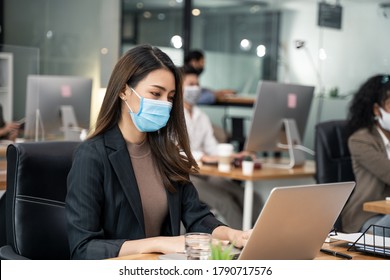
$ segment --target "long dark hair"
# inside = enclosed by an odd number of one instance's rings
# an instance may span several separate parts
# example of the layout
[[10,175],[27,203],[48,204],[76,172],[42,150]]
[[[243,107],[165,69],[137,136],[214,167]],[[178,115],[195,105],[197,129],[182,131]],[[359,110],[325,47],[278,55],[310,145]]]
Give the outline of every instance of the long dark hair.
[[129,50],[122,56],[115,66],[110,78],[100,112],[97,119],[95,130],[89,138],[91,138],[101,134],[118,124],[121,114],[121,101],[119,94],[125,90],[126,84],[134,88],[143,79],[151,72],[158,69],[167,69],[174,75],[176,92],[169,120],[166,126],[158,131],[154,132],[149,132],[147,135],[150,145],[154,161],[158,168],[161,174],[164,186],[171,191],[175,191],[171,181],[185,182],[189,181],[189,173],[197,172],[198,167],[191,153],[183,109],[182,82],[181,76],[178,70],[170,58],[158,48],[147,45],[140,45]]
[[361,128],[366,128],[372,130],[376,123],[375,114],[374,116],[373,108],[374,104],[378,104],[379,106],[383,106],[385,102],[390,96],[390,79],[389,75],[376,75],[371,77],[364,83],[361,86],[355,95],[353,99],[349,108],[348,118],[347,133],[348,136],[356,131]]

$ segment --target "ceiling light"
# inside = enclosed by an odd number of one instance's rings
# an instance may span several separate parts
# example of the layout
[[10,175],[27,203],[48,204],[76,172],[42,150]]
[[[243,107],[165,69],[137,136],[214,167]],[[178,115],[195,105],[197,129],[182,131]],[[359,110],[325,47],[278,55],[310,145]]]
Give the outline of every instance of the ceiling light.
[[192,15],[195,16],[199,16],[201,13],[202,12],[198,9],[193,9],[192,11]]
[[182,46],[183,45],[181,36],[177,35],[175,35],[171,38],[170,42],[173,47],[177,49],[181,48]]
[[263,45],[259,45],[256,49],[256,53],[258,57],[264,57],[266,53],[266,47]]
[[241,40],[240,44],[240,48],[245,51],[247,51],[251,49],[252,45],[251,41],[247,39],[242,39],[244,40]]

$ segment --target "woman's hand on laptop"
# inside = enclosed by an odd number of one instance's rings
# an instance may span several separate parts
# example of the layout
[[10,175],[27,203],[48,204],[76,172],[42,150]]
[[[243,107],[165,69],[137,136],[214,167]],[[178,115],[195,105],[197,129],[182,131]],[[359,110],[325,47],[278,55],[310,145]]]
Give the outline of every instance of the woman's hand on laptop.
[[237,248],[241,248],[245,246],[253,230],[249,230],[245,231],[233,229],[226,226],[220,226],[215,229],[212,233],[213,238],[216,238],[222,240],[227,240]]
[[235,231],[233,234],[233,238],[231,242],[235,247],[240,248],[244,247],[246,244],[252,232],[252,228],[251,230],[244,231],[238,230],[233,230]]

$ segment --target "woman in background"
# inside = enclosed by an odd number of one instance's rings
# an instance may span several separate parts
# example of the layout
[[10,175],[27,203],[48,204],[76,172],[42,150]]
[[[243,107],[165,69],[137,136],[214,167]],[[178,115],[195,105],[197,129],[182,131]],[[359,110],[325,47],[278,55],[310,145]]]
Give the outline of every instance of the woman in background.
[[112,73],[97,121],[94,133],[76,151],[72,168],[68,176],[68,192],[66,200],[66,207],[71,255],[73,259],[102,259],[138,253],[158,252],[165,253],[184,251],[184,236],[179,236],[181,220],[187,232],[202,232],[211,233],[214,238],[228,240],[238,247],[244,246],[250,233],[232,229],[219,222],[204,204],[199,201],[198,194],[189,179],[189,174],[197,172],[197,165],[191,154],[184,118],[182,88],[179,72],[167,55],[157,48],[146,45],[142,45],[129,50],[117,63]]
[[[384,215],[363,211],[363,203],[370,201],[383,200],[387,197],[390,197],[390,80],[389,75],[377,75],[368,79],[360,88],[352,101],[349,112],[347,129],[349,137],[348,144],[352,159],[353,168],[357,184],[354,191],[342,212],[342,219],[343,231],[348,232],[363,232],[372,224],[390,227],[390,215]],[[390,236],[390,229],[385,232],[385,236]],[[377,231],[376,234],[384,234],[382,233]]]

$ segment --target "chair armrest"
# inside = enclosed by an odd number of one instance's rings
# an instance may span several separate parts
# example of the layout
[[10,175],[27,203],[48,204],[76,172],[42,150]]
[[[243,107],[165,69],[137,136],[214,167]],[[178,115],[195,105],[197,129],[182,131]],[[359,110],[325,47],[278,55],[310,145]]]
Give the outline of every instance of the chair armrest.
[[3,260],[28,260],[28,258],[22,256],[16,253],[10,245],[6,245],[0,248],[0,259]]

